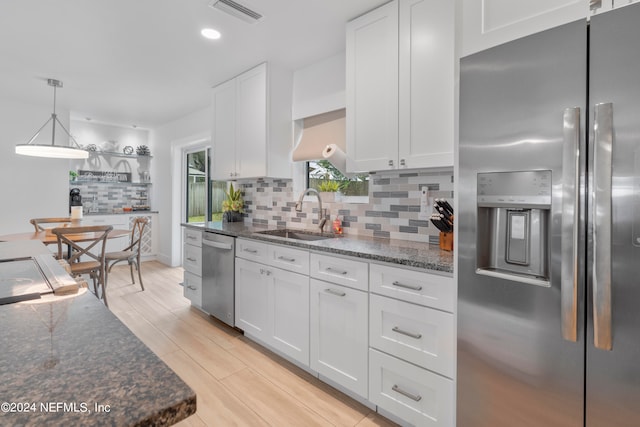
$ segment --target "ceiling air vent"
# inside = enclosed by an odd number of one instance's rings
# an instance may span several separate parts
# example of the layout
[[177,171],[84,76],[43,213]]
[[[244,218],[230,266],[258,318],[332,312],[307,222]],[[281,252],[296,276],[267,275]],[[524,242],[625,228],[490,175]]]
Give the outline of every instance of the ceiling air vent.
[[209,3],[210,7],[218,9],[238,18],[246,22],[253,23],[257,22],[263,17],[261,14],[254,11],[243,5],[232,0],[214,0]]

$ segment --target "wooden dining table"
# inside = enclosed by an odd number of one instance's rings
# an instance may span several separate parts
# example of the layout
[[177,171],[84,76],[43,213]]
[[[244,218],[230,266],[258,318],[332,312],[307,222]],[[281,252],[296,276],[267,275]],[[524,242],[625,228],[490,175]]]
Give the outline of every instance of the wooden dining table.
[[[0,241],[7,242],[30,240],[36,240],[40,241],[46,245],[57,244],[57,236],[49,231],[43,231],[37,232],[31,231],[33,232],[28,232],[0,235]],[[102,234],[101,232],[90,232],[88,233],[84,233],[73,235],[67,235],[75,242],[81,243],[94,240]],[[111,239],[130,235],[131,231],[123,229],[115,229],[110,231],[106,238]]]

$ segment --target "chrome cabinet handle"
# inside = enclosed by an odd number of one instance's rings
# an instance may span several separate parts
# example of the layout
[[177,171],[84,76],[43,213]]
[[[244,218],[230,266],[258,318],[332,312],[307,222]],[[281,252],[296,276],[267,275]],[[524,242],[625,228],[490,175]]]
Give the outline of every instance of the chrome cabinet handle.
[[409,398],[417,402],[421,400],[423,398],[419,395],[415,395],[406,391],[402,390],[398,385],[392,385],[392,390]]
[[405,331],[396,326],[391,329],[394,331],[394,332],[408,336],[412,338],[419,339],[423,336],[422,335],[418,333],[414,333],[406,331]]
[[577,342],[578,271],[579,200],[580,196],[579,176],[580,172],[580,108],[568,108],[564,110],[563,123],[563,180],[561,240],[561,324],[563,339],[570,341]]
[[294,258],[290,258],[282,256],[279,256],[278,259],[281,260],[289,262],[295,262],[295,259]]
[[253,254],[259,253],[258,252],[258,251],[254,249],[244,248],[243,251],[246,252]]
[[597,349],[612,350],[611,318],[612,314],[611,299],[611,232],[612,210],[611,202],[612,190],[612,160],[613,138],[613,108],[612,103],[603,103],[595,105],[594,133],[594,173],[593,180],[594,184],[593,243],[594,252],[593,257],[593,280],[594,344]]
[[393,166],[394,163],[393,160],[389,160],[388,162],[388,166]]
[[197,288],[193,286],[189,285],[188,284],[187,288],[194,291],[198,289]]
[[325,292],[338,296],[342,297],[346,296],[346,293],[344,292],[329,288],[328,288],[324,290],[326,291]]
[[187,257],[187,260],[191,262],[196,262],[196,259],[195,258]]
[[400,159],[400,166],[405,166],[406,164],[405,159]]
[[348,274],[348,271],[340,270],[335,269],[331,267],[328,267],[324,270],[328,272],[333,272],[339,274],[344,275]]
[[397,281],[395,281],[391,284],[394,286],[400,287],[404,288],[418,291],[422,290],[422,286],[417,285],[413,285],[403,284]]
[[264,274],[268,276],[272,274],[273,273],[269,270],[263,269],[261,267],[260,272],[262,274]]
[[590,0],[589,3],[590,10],[593,11],[601,7],[602,7],[602,0]]
[[192,235],[187,235],[187,239],[191,240],[195,240],[198,238]]

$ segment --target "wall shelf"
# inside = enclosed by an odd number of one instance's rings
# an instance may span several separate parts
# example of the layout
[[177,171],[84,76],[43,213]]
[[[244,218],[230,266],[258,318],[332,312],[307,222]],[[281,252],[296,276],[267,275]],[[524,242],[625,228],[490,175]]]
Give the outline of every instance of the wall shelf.
[[95,156],[99,155],[124,158],[139,159],[151,158],[154,156],[149,155],[127,154],[120,152],[101,151],[97,150],[95,151],[87,150],[90,156]]
[[69,181],[69,185],[76,185],[80,184],[84,185],[91,184],[101,184],[99,185],[108,184],[114,185],[131,186],[143,186],[152,185],[152,182],[132,182],[110,181],[106,181],[84,180],[77,180],[75,181]]

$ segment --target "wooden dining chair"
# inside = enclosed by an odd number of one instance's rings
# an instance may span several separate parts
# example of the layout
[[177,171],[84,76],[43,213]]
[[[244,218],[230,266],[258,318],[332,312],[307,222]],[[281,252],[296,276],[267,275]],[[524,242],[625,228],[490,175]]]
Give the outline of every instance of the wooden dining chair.
[[[67,250],[67,247],[71,249],[69,258],[67,259],[73,276],[79,276],[83,274],[88,274],[93,281],[94,292],[99,299],[101,297],[97,289],[101,288],[102,298],[106,306],[108,306],[105,285],[105,250],[108,233],[114,228],[109,225],[101,225],[97,226],[86,226],[60,227],[52,229],[52,233],[57,236],[58,253],[58,257],[61,258]],[[93,233],[93,238],[87,239],[87,233]],[[83,239],[82,245],[75,241],[81,238]]]
[[72,221],[70,217],[61,217],[57,218],[55,217],[50,218],[36,218],[30,219],[30,223],[34,226],[36,233],[43,231],[47,229],[40,224],[70,224]]
[[144,287],[141,274],[141,263],[140,259],[141,255],[141,249],[142,239],[145,229],[149,222],[149,218],[140,216],[134,220],[131,232],[129,245],[121,251],[113,252],[107,252],[105,255],[105,287],[107,282],[108,274],[113,266],[118,263],[125,261],[129,264],[132,283],[135,283],[133,268],[134,264],[137,270],[141,288],[144,292]]

